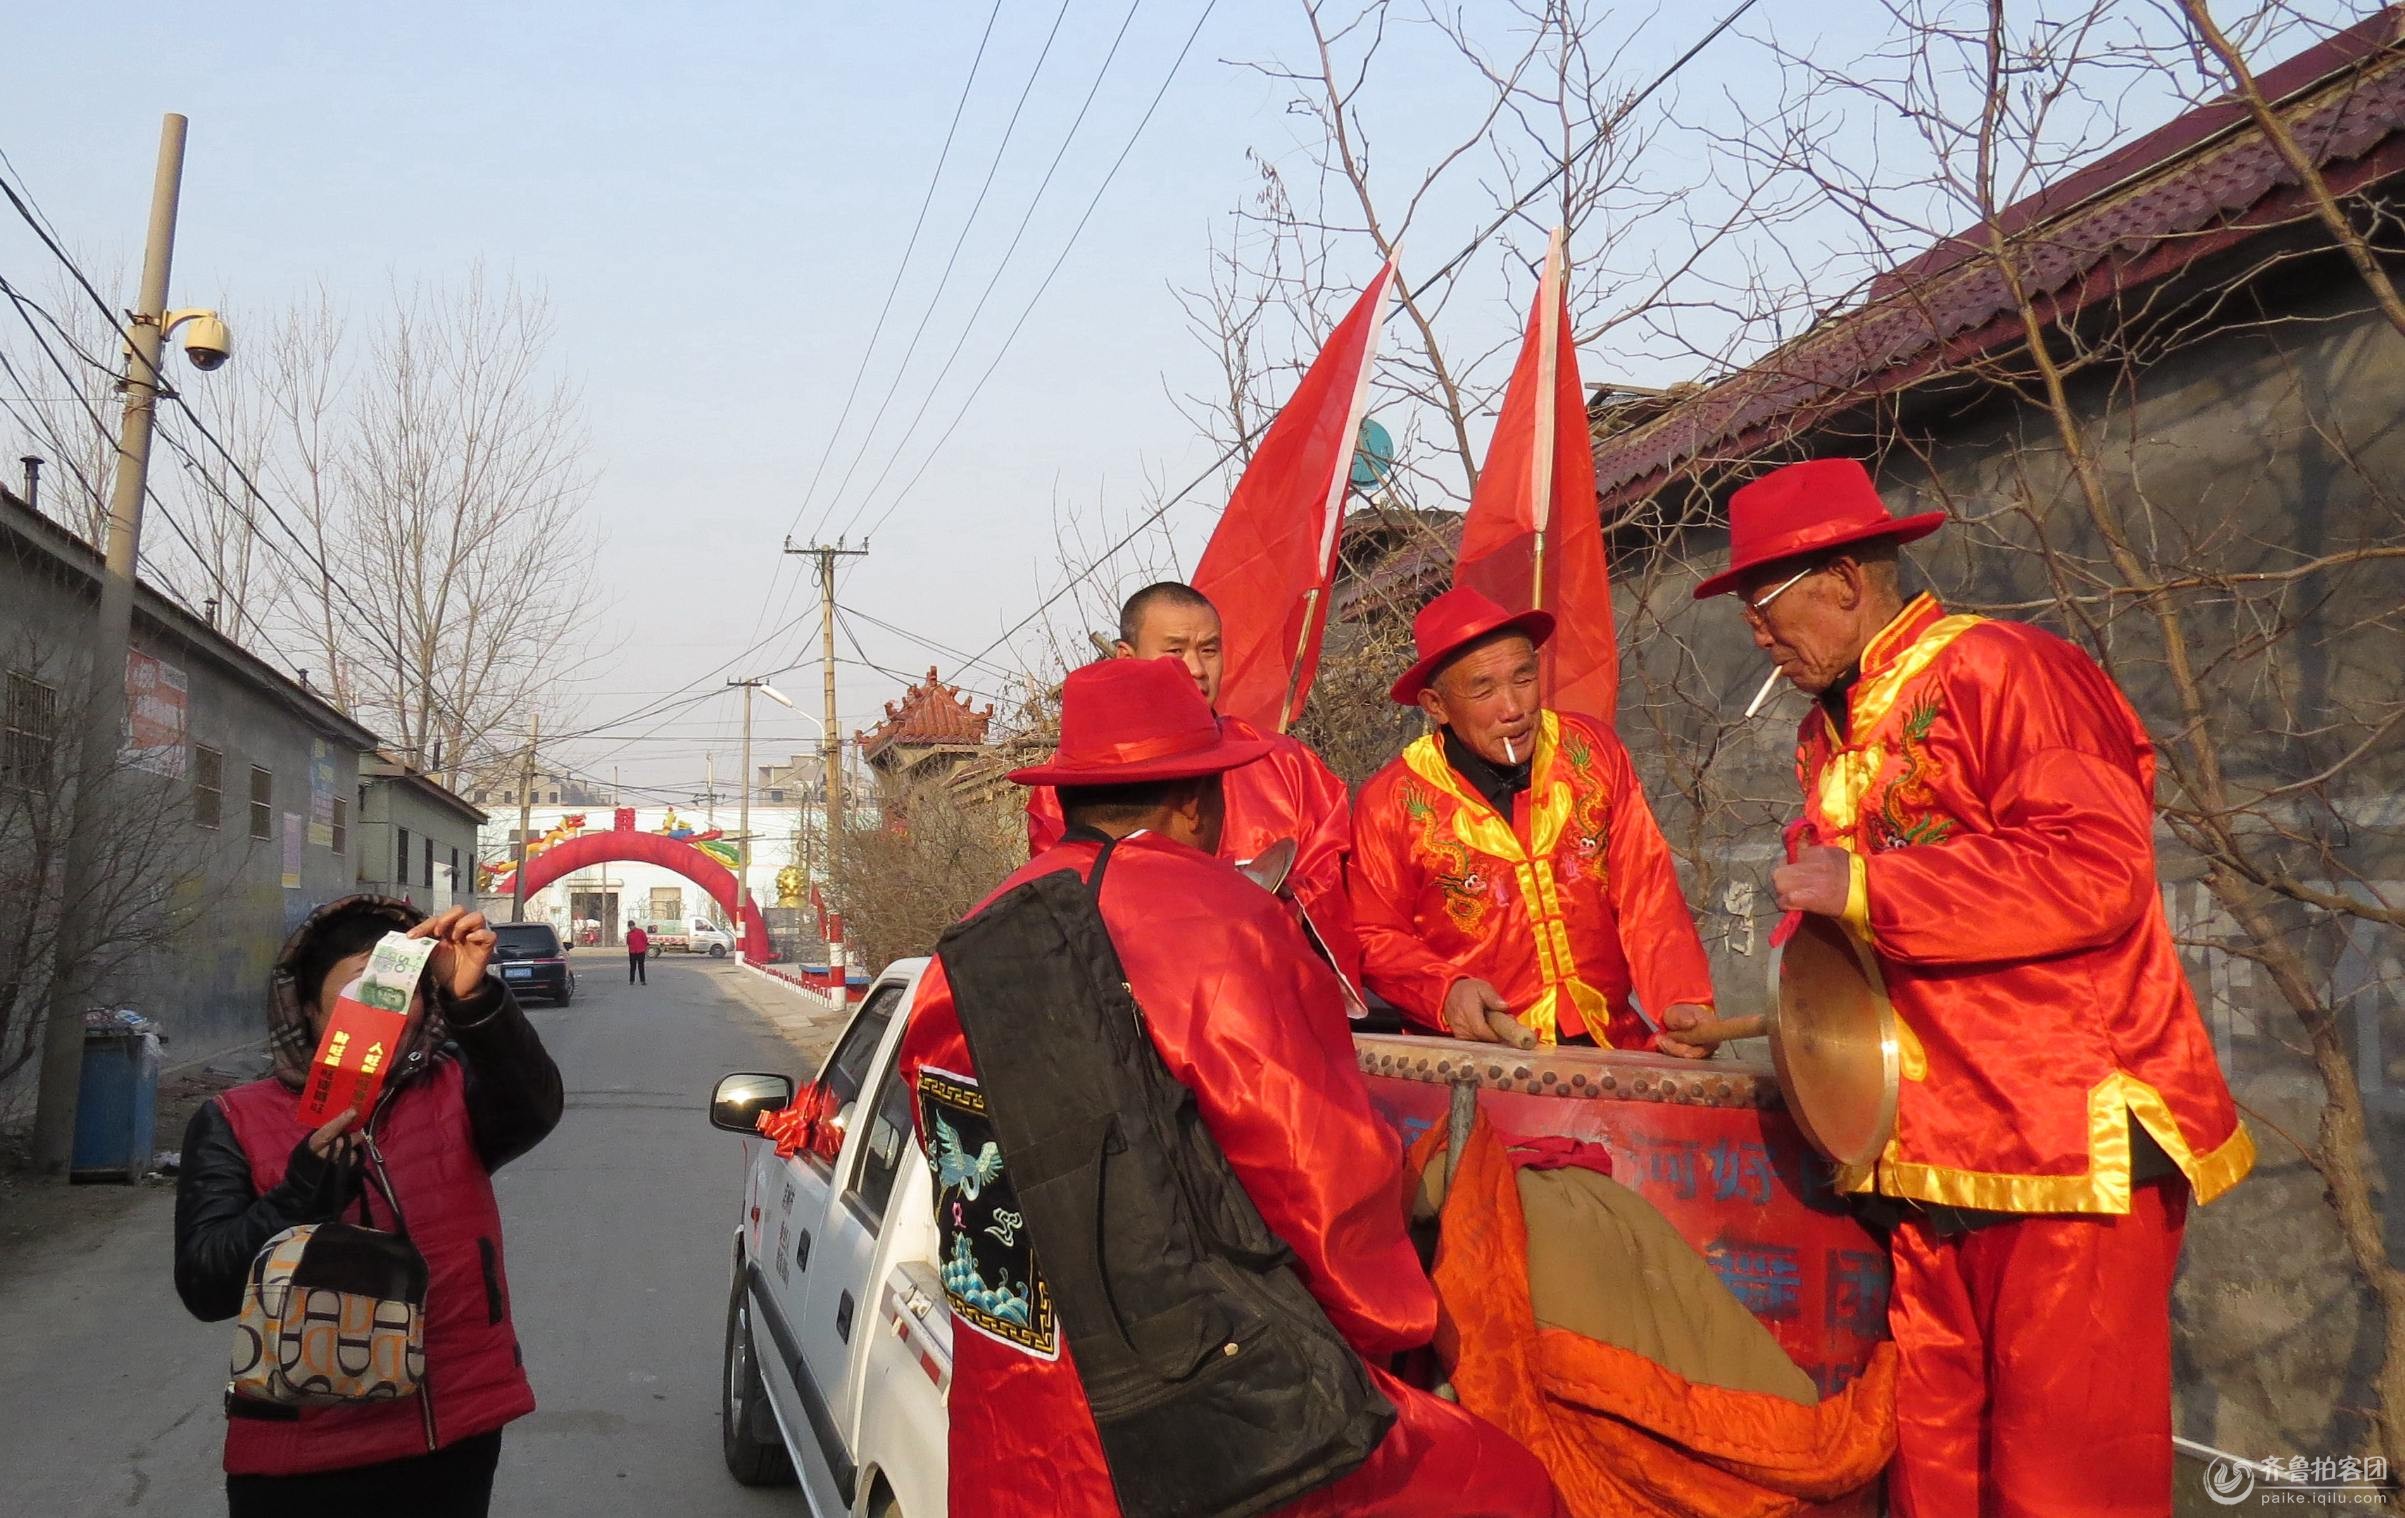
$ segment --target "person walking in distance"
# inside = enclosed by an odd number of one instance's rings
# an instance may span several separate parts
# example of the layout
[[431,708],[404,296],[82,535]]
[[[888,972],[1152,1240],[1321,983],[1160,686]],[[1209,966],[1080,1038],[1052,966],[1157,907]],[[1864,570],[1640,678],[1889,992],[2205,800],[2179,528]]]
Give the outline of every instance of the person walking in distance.
[[630,924],[626,936],[626,945],[629,958],[629,984],[639,983],[647,984],[647,973],[646,964],[649,948],[649,936],[640,924]]

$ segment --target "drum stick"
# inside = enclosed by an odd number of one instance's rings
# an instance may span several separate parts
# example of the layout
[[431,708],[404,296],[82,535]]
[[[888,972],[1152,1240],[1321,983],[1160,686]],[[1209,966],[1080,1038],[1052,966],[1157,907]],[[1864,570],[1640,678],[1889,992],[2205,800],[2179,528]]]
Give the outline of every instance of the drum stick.
[[1685,1029],[1662,1029],[1664,1035],[1684,1043],[1713,1046],[1729,1041],[1766,1036],[1768,1019],[1763,1013],[1734,1018],[1710,1020]]
[[1774,667],[1767,676],[1763,684],[1745,710],[1742,720],[1751,720],[1766,703],[1782,676],[1782,672]]

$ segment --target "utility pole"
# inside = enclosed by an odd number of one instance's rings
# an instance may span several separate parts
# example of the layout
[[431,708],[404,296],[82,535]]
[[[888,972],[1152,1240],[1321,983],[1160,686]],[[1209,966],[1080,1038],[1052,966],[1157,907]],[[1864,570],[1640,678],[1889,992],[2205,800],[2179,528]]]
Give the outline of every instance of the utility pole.
[[513,920],[523,921],[527,891],[525,877],[532,788],[537,749],[539,745],[539,708],[533,712],[528,745],[521,774],[519,821],[513,889]]
[[705,797],[706,819],[708,826],[715,828],[715,794],[714,751],[705,754]]
[[44,1178],[63,1179],[70,1170],[83,1049],[82,1001],[91,993],[94,952],[108,930],[98,919],[102,902],[100,840],[108,830],[105,801],[119,757],[140,531],[169,312],[168,295],[188,118],[171,113],[164,116],[137,310],[132,315],[119,448],[91,650],[90,693],[62,875],[61,908],[47,1001],[33,1136],[35,1168]]
[[844,809],[844,782],[837,714],[835,662],[835,570],[838,559],[867,556],[867,546],[848,547],[842,542],[797,547],[788,538],[783,551],[787,554],[813,557],[821,589],[823,678],[822,771],[826,797],[827,860],[830,885],[836,885]]
[[753,692],[764,691],[772,698],[789,707],[793,703],[762,677],[726,681],[730,687],[741,687],[744,693],[742,751],[742,770],[739,807],[738,932],[739,951],[748,958],[756,955],[762,946],[749,944],[747,922],[741,915],[741,906],[750,899],[751,835],[749,811],[754,776],[752,766]]

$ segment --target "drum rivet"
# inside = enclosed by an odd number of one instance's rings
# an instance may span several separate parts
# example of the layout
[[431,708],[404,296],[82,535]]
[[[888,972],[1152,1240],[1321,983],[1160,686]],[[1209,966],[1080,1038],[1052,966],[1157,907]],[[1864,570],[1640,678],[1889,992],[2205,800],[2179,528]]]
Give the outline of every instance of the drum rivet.
[[1543,1085],[1551,1085],[1556,1083],[1558,1079],[1557,1073],[1549,1070],[1543,1073],[1542,1078]]
[[[1572,1084],[1577,1087],[1584,1087],[1587,1083],[1587,1077],[1582,1072],[1572,1075]],[[1608,1087],[1610,1077],[1605,1078]]]
[[1616,1077],[1607,1073],[1601,1079],[1602,1089],[1615,1092],[1618,1088]]
[[1515,1069],[1514,1075],[1517,1080],[1525,1081],[1531,1079],[1531,1072],[1528,1067],[1522,1066]]
[[1502,1075],[1502,1068],[1498,1065],[1490,1065],[1487,1069],[1487,1075],[1489,1079],[1500,1079]]

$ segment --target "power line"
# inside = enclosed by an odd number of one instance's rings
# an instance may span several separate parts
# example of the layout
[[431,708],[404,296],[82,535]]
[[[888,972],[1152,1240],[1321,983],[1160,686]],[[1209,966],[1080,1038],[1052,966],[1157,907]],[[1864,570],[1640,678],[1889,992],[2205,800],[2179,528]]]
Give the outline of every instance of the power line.
[[1063,1],[1004,129],[987,172],[934,289],[930,295],[888,387],[844,475],[835,488],[836,499],[841,499],[883,420],[939,302],[992,187],[1020,119],[1067,14],[1071,0]]
[[[958,263],[962,251],[987,198],[1021,116],[1054,45],[1072,0],[1063,0],[1002,133],[986,175],[974,199],[933,291],[929,294],[917,324],[889,384],[818,524],[821,530],[850,483],[887,412],[933,313]],[[780,619],[787,615],[801,583],[797,573],[776,613]],[[784,570],[781,559],[762,606],[775,595],[775,587]],[[793,524],[798,525],[801,512],[797,510]],[[822,535],[814,530],[814,541]]]
[[1024,672],[989,663],[972,665],[969,655],[961,650],[883,620],[857,607],[845,605],[839,609],[881,630],[909,641],[935,654],[954,659],[961,668],[982,668],[1005,681],[1020,678]]
[[[323,557],[286,520],[243,465],[194,408],[161,377],[157,395],[176,403],[192,426],[224,462],[252,498],[317,571],[320,585],[338,594],[370,637],[395,659],[397,667],[407,670],[411,661],[388,632],[335,575]],[[0,191],[103,314],[121,338],[127,336],[111,308],[47,226],[29,200],[5,179],[0,179]],[[292,568],[284,553],[264,532],[249,512],[201,468],[202,479],[229,506],[260,541]],[[663,700],[610,720],[610,724],[632,722],[661,711],[687,707],[716,692],[707,690],[686,701]],[[441,693],[428,690],[425,695],[445,721],[469,728],[477,725],[471,717],[453,707]],[[20,304],[19,314],[71,389],[77,389],[71,376]],[[791,629],[790,625],[779,628],[700,679],[708,681]],[[197,464],[189,449],[162,428],[159,433],[188,463]],[[198,560],[201,556],[186,533],[170,518],[170,525]],[[57,318],[45,310],[41,314],[74,346],[72,338]],[[83,406],[105,438],[111,435],[86,400]],[[115,373],[76,346],[77,355],[104,372]],[[11,286],[6,292],[14,303],[31,303]],[[559,735],[554,741],[572,741],[580,735],[573,732]],[[289,657],[269,644],[270,650],[289,663]],[[135,352],[129,338],[126,350]]]
[[[836,621],[858,657],[856,661],[837,660],[841,663],[854,663],[904,683],[906,687],[917,685],[925,677],[900,671],[871,660],[849,621],[848,614],[839,606]],[[1013,699],[957,681],[945,682],[953,687],[1006,705]]]
[[1011,263],[1048,190],[1083,125],[1144,0],[1132,0],[1078,110],[1028,204],[1009,243],[983,290],[979,293],[955,343],[939,367],[935,379],[902,432],[876,479],[864,490],[841,531],[847,535],[890,476],[966,344],[993,293]]
[[[1568,171],[1571,162],[1594,151],[1648,98],[1759,2],[1755,0],[1739,0],[1738,4],[1648,84],[1625,101],[1579,150],[1568,155],[1434,273],[1409,291],[1406,299],[1413,302],[1453,271],[1509,220]],[[1274,421],[1274,415],[1225,448],[1211,464],[1009,628],[974,656],[980,662],[1031,624],[1211,478]],[[905,498],[916,477],[902,491]]]
[[820,458],[787,532],[798,526],[814,497],[836,441],[851,413],[883,329],[923,229],[1001,9],[1001,0],[995,0],[959,96],[914,223],[848,390],[846,398],[835,426],[829,431]]
[[1102,180],[1049,270],[1027,301],[994,356],[966,396],[951,421],[916,470],[872,526],[871,535],[889,519],[943,449],[1001,363],[1040,300],[1065,263],[1115,177],[1153,117],[1217,3],[1209,0],[1146,110]]
[[[116,453],[119,445],[115,436],[42,331],[32,321],[27,308],[40,313],[77,358],[105,373],[113,373],[84,351],[58,319],[1,277],[0,292],[8,297],[33,338],[92,425],[103,446]],[[157,492],[145,485],[145,501],[156,510],[199,567],[216,586],[222,602],[237,617],[236,633],[247,610]],[[45,438],[91,502],[102,500],[100,489],[75,462],[73,447],[46,415],[40,413],[42,426],[33,428],[12,404],[8,410],[27,431]],[[182,605],[191,614],[215,626],[214,620],[192,604],[179,588],[159,574],[152,575],[151,585]],[[257,641],[286,665],[293,665],[289,655],[275,645],[254,612],[247,616]],[[0,355],[0,367],[14,379],[17,372],[4,353]],[[167,437],[170,446],[182,451],[175,439]]]
[[[922,232],[999,14],[1002,0],[995,0],[967,75],[963,82],[945,138],[912,228],[850,385],[836,423],[827,433],[818,463],[785,531],[789,537],[813,502],[835,445],[854,408],[868,368]],[[783,557],[779,557],[751,631],[756,636],[786,569]],[[789,594],[780,615],[792,605]],[[819,522],[823,529],[826,513]]]

